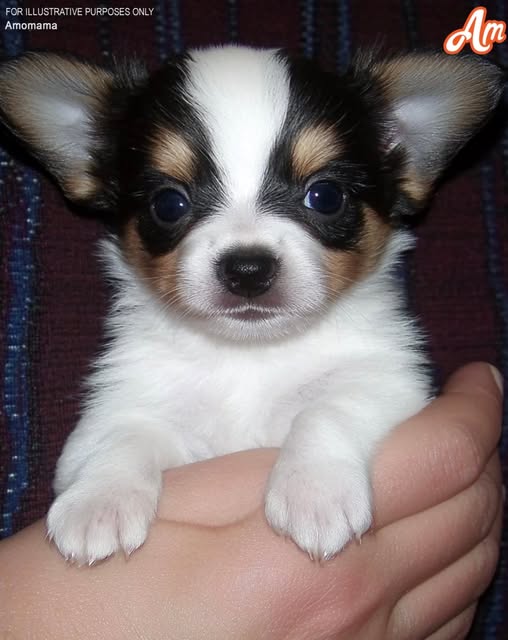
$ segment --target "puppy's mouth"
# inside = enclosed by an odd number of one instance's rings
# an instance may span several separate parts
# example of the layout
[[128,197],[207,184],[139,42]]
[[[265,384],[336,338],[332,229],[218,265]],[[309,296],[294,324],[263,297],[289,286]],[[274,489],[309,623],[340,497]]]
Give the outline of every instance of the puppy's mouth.
[[223,313],[229,318],[233,318],[239,320],[251,322],[266,320],[280,314],[281,310],[279,307],[265,306],[254,304],[242,304],[234,307],[224,308]]

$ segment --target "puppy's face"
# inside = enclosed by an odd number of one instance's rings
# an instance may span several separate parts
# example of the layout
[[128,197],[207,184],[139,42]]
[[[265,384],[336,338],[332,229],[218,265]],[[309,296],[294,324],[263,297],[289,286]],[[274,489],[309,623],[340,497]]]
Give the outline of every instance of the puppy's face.
[[202,322],[203,328],[236,339],[265,339],[299,330],[325,311],[343,291],[375,267],[389,234],[388,215],[392,201],[375,195],[393,190],[391,174],[383,175],[376,147],[378,132],[349,86],[312,65],[293,63],[278,53],[237,49],[218,49],[185,57],[153,78],[139,105],[142,114],[134,128],[138,133],[130,146],[142,151],[131,155],[128,174],[122,187],[122,210],[127,219],[123,233],[125,252],[146,282],[167,306]]
[[[406,215],[421,206],[441,168],[485,118],[497,100],[500,82],[497,70],[476,60],[417,55],[378,63],[365,59],[341,79],[307,62],[294,62],[279,52],[228,47],[193,52],[170,63],[151,77],[136,66],[115,74],[55,56],[29,56],[3,67],[4,98],[0,102],[8,126],[29,144],[59,180],[69,196],[86,204],[116,209],[122,249],[139,276],[169,310],[198,323],[204,330],[235,340],[268,340],[303,329],[335,304],[344,291],[376,269],[393,228]],[[469,95],[474,80],[474,96]]]

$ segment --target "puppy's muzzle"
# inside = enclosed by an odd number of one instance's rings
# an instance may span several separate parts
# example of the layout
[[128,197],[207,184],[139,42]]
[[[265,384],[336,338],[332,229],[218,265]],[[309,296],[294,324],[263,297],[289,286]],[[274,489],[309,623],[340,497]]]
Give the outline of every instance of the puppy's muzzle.
[[250,298],[258,296],[266,292],[271,286],[277,275],[279,268],[279,260],[267,250],[258,248],[244,248],[230,251],[221,257],[217,264],[217,276],[229,292],[235,295]]

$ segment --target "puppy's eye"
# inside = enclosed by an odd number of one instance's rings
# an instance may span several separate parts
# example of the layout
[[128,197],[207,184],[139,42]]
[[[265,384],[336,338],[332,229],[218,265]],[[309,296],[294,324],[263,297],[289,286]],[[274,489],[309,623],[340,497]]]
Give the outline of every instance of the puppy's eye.
[[175,223],[189,212],[191,205],[189,199],[183,193],[176,189],[166,189],[156,194],[151,203],[151,211],[156,220],[165,223]]
[[312,184],[307,191],[304,200],[304,205],[308,208],[323,214],[330,215],[339,212],[342,207],[344,200],[344,195],[337,185],[330,181],[319,181]]

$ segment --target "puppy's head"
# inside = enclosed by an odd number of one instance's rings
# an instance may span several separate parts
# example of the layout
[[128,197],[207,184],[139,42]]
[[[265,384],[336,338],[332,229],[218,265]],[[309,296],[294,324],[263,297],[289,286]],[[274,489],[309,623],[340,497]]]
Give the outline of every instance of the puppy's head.
[[340,77],[322,71],[310,62],[292,60],[281,52],[229,47],[195,51],[175,59],[151,77],[137,64],[110,71],[55,54],[29,54],[0,67],[0,105],[2,120],[55,176],[70,199],[89,206],[110,210],[118,221],[121,249],[140,277],[170,311],[186,315],[207,330],[234,340],[270,339],[300,330],[328,309],[349,288],[377,268],[391,234],[403,217],[423,207],[441,170],[489,116],[501,93],[500,70],[477,57],[452,57],[436,54],[410,54],[382,60],[360,56],[349,72]]

